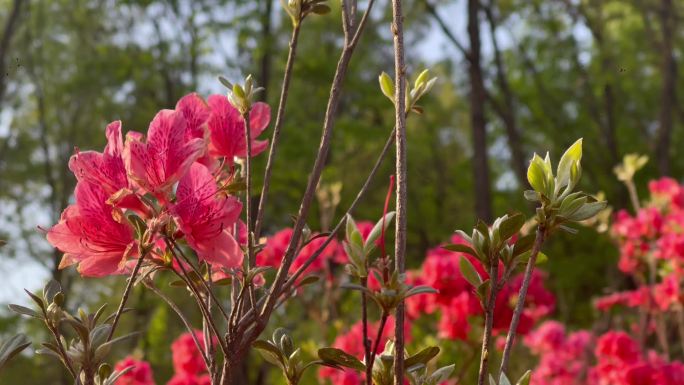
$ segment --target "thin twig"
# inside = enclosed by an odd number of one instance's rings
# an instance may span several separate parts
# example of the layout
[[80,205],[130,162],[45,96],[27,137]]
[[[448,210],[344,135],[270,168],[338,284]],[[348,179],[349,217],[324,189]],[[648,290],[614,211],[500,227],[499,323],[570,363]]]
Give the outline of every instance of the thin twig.
[[[270,316],[286,281],[289,270],[295,256],[295,252],[307,219],[309,210],[326,161],[330,146],[337,110],[342,93],[342,87],[352,55],[374,1],[370,0],[367,8],[356,30],[354,38],[350,40],[347,32],[345,32],[345,42],[349,41],[342,50],[336,69],[331,88],[323,125],[323,130],[318,151],[297,216],[293,229],[293,234],[279,268],[266,301],[257,320],[258,326],[256,331],[261,332]],[[346,14],[347,8],[342,6],[343,14]]]
[[263,223],[263,217],[267,201],[275,156],[280,137],[280,133],[283,125],[286,105],[289,92],[289,88],[296,52],[301,25],[301,23],[297,23],[293,28],[292,35],[289,44],[289,50],[285,68],[279,101],[270,148],[265,169],[263,182],[254,230],[254,238],[259,239]]
[[538,255],[545,240],[547,234],[545,229],[542,225],[538,225],[535,240],[526,268],[521,288],[520,289],[516,306],[513,315],[506,340],[499,372],[499,376],[507,371],[510,357],[521,315],[524,309],[526,296]]
[[[388,313],[383,311],[378,329],[376,335],[372,351],[371,352],[370,359],[367,365],[370,369],[371,374],[374,363],[375,357],[379,348],[384,329],[386,325],[389,315]],[[369,385],[373,382],[368,382]]]
[[[392,28],[394,44],[395,89],[394,102],[395,106],[396,146],[396,175],[397,179],[395,237],[395,269],[399,274],[403,274],[405,270],[405,262],[407,219],[407,203],[408,199],[407,190],[407,151],[406,128],[406,70],[404,62],[403,19],[401,0],[392,0]],[[395,334],[394,383],[400,385],[404,383],[404,328],[405,306],[403,298],[396,308],[395,319]]]
[[[61,359],[67,369],[74,379],[77,384],[81,382],[78,375],[72,365],[71,360],[67,354],[65,349],[60,338],[60,334],[57,328],[52,325],[49,320],[46,323],[47,327],[50,331],[54,338],[59,351],[61,356]],[[47,313],[43,312],[46,318],[47,320]]]
[[485,385],[489,371],[488,366],[492,333],[494,312],[496,304],[496,298],[498,294],[499,283],[498,280],[498,271],[499,261],[497,255],[492,255],[489,260],[490,266],[489,274],[490,284],[490,293],[485,308],[485,325],[480,360],[480,364],[478,378],[478,385]]
[[[191,268],[195,274],[199,277],[202,284],[215,303],[226,320],[228,322],[229,316],[209,286],[209,284],[204,280],[200,271],[192,264],[190,260],[185,254],[183,250],[174,239],[170,237],[166,237],[165,240],[171,244],[175,250],[177,250],[179,254],[182,258]],[[209,275],[209,279],[211,279],[211,275]]]
[[194,342],[201,354],[207,368],[210,371],[211,366],[208,357],[202,347],[194,332],[194,329],[190,323],[177,305],[165,294],[155,286],[152,282],[143,281],[143,284],[150,290],[166,302],[169,307],[176,313],[190,334]]
[[110,342],[114,334],[120,318],[123,312],[126,303],[129,297],[136,278],[147,252],[141,252],[139,257],[130,276],[129,276],[127,284],[120,302],[112,322],[111,328],[106,341]]
[[[365,291],[362,291],[361,293],[362,305],[362,336],[363,340],[364,354],[366,366],[366,372],[365,383],[368,385],[372,384],[372,366],[369,364],[371,360],[371,355],[374,354],[371,350],[371,342],[368,338],[368,319],[367,296]],[[361,277],[361,283],[362,287],[367,288],[368,281],[368,277]]]
[[[396,129],[392,129],[385,144],[366,180],[347,210],[342,216],[340,220],[330,233],[326,239],[312,255],[288,279],[280,290],[279,296],[288,291],[294,285],[297,280],[325,249],[328,245],[338,234],[345,222],[346,216],[354,211],[369,188],[372,181],[379,170],[393,143]],[[250,310],[242,317],[238,323],[239,326],[238,331],[244,331],[247,327],[249,322],[255,321],[255,315],[254,311]],[[265,300],[263,296],[258,302],[258,306],[261,306]]]
[[173,269],[189,288],[195,297],[203,317],[206,319],[211,329],[218,341],[225,359],[229,357],[228,349],[222,341],[223,341],[221,334],[215,324],[211,314],[205,307],[201,295],[190,278],[187,271],[183,265],[183,262],[176,252],[169,239],[165,238],[167,248],[171,250],[173,256],[176,260],[183,274],[179,274]]
[[[254,249],[254,228],[252,212],[252,176],[251,161],[252,151],[250,125],[250,108],[242,115],[244,123],[244,132],[246,143],[245,176],[246,185],[245,196],[247,239],[247,256],[245,274],[249,273],[256,263]],[[256,305],[254,286],[250,280],[250,282],[244,281],[248,287],[249,297],[251,301],[251,306],[253,309]]]

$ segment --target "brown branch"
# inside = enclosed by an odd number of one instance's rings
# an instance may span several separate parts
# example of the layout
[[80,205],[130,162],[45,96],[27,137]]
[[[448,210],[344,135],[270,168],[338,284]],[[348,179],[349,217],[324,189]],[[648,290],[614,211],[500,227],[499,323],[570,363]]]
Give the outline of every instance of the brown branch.
[[[328,155],[337,110],[342,94],[342,87],[351,58],[374,1],[370,0],[369,4],[355,33],[354,37],[350,39],[349,31],[345,31],[345,45],[339,58],[331,88],[325,115],[319,149],[302,200],[293,229],[293,234],[275,278],[272,288],[257,320],[256,332],[260,333],[263,329],[272,312],[286,280],[289,269],[295,257],[295,252],[307,219],[309,210]],[[342,6],[343,14],[346,14],[346,6]]]
[[547,234],[545,228],[541,225],[539,225],[536,232],[535,242],[531,251],[524,275],[523,281],[518,296],[517,304],[516,304],[507,336],[502,358],[499,375],[507,371],[510,357],[521,315],[524,309],[526,296],[538,255],[545,240]]
[[[334,239],[341,229],[345,221],[346,216],[354,211],[361,199],[369,188],[371,183],[378,171],[391,146],[394,142],[394,138],[396,129],[393,129],[389,135],[387,140],[382,150],[368,176],[366,180],[349,207],[338,223],[325,240],[319,247],[298,269],[286,282],[282,287],[281,294],[287,292],[294,285],[297,280],[304,272],[318,257],[324,250],[330,242]],[[241,318],[239,322],[238,332],[246,330],[249,322],[253,322],[255,318],[254,312],[250,310]],[[262,297],[259,302],[259,306],[266,300]]]
[[194,329],[190,323],[177,305],[166,295],[162,292],[150,282],[144,279],[143,283],[146,287],[166,302],[169,307],[176,313],[190,334],[198,350],[201,354],[207,368],[211,373],[211,367],[209,359],[202,347],[194,332]]
[[119,321],[124,309],[126,303],[129,297],[136,278],[141,267],[147,252],[141,252],[139,257],[128,279],[128,281],[122,297],[116,312],[107,338],[108,343],[112,338]]
[[491,338],[492,334],[494,313],[499,286],[498,279],[498,266],[499,264],[498,255],[492,255],[489,259],[490,267],[489,271],[490,287],[490,291],[485,308],[485,325],[481,351],[479,372],[478,377],[478,385],[485,385],[487,380],[488,375],[489,350],[491,343]]
[[282,127],[284,121],[285,109],[289,92],[289,88],[296,52],[301,24],[299,23],[293,27],[292,35],[289,44],[289,50],[282,83],[280,98],[277,111],[271,143],[264,174],[264,178],[259,202],[254,230],[254,238],[259,239],[263,223],[263,217],[267,201],[267,197],[269,192],[273,166]]
[[[406,236],[407,226],[407,164],[406,113],[406,70],[404,60],[403,13],[401,0],[392,0],[392,27],[394,47],[395,93],[394,97],[396,134],[395,138],[397,191],[396,196],[395,251],[395,271],[402,275],[405,270]],[[397,306],[395,314],[395,341],[394,374],[395,384],[404,384],[404,332],[405,304],[403,298]]]

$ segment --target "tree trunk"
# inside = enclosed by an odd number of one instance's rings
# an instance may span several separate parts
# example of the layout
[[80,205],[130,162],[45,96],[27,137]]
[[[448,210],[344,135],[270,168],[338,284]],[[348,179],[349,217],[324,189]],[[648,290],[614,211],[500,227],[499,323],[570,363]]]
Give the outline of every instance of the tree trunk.
[[272,55],[271,48],[272,50],[271,19],[273,0],[263,0],[263,9],[261,15],[261,48],[262,50],[260,60],[260,75],[258,82],[265,88],[259,96],[261,101],[267,101],[269,89],[269,84],[271,71]]
[[662,39],[661,53],[662,65],[662,82],[659,121],[659,129],[657,135],[657,140],[655,149],[658,168],[661,175],[666,175],[670,174],[670,144],[673,126],[673,110],[676,103],[676,88],[677,70],[675,58],[673,52],[673,46],[675,26],[675,17],[673,4],[672,0],[662,0],[659,16],[661,21]]
[[477,217],[488,222],[492,220],[490,176],[487,156],[486,123],[484,112],[484,103],[486,98],[481,65],[479,19],[480,4],[479,0],[468,0],[468,32],[470,43],[469,79],[471,84],[470,95],[470,117],[472,129],[473,167],[475,190],[475,210]]
[[0,36],[0,102],[2,101],[6,87],[6,82],[8,77],[6,73],[9,72],[7,59],[10,43],[16,31],[21,12],[22,0],[13,0],[11,11],[10,11],[5,22],[2,36]]
[[494,53],[497,84],[503,96],[503,105],[495,110],[500,117],[504,125],[511,154],[511,167],[515,174],[521,187],[527,186],[526,169],[526,163],[522,146],[520,131],[517,124],[514,96],[507,77],[501,53],[496,36],[497,23],[493,13],[492,5],[485,7],[485,11],[490,27],[490,36]]

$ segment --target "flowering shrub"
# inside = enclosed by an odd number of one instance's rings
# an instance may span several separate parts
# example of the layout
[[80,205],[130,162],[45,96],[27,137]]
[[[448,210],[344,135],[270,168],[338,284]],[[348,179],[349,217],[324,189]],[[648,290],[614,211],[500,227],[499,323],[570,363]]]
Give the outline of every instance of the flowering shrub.
[[[328,233],[317,232],[307,227],[307,219],[330,149],[335,117],[347,68],[373,5],[371,0],[363,14],[346,0],[341,4],[344,40],[323,123],[321,142],[293,226],[262,239],[270,180],[283,118],[299,31],[305,18],[331,11],[325,0],[302,0],[282,3],[292,22],[293,33],[271,141],[258,138],[270,123],[270,106],[255,101],[260,89],[250,75],[240,84],[218,78],[228,89],[227,95],[211,95],[206,101],[197,94],[185,95],[174,108],[158,111],[145,133],[130,130],[124,136],[121,122],[112,122],[105,129],[107,144],[102,152],[77,150],[68,163],[76,178],[74,202],[64,210],[58,223],[46,231],[48,241],[63,254],[59,268],[75,265],[82,276],[127,275],[128,280],[115,312],[105,318],[103,306],[91,315],[80,309],[75,316],[64,305],[64,294],[58,282],[48,282],[41,295],[28,292],[37,310],[11,304],[12,311],[39,319],[49,331],[50,339],[39,352],[59,359],[77,385],[152,385],[150,365],[129,357],[112,369],[106,361],[113,345],[131,335],[114,337],[134,286],[143,286],[164,301],[189,331],[172,344],[174,375],[167,385],[230,385],[240,383],[241,369],[248,364],[251,349],[258,351],[266,362],[277,366],[288,385],[297,385],[308,368],[318,366],[320,376],[334,383],[380,385],[444,385],[456,366],[435,364],[442,349],[422,343],[412,347],[411,325],[424,318],[440,318],[432,332],[445,339],[481,347],[477,385],[528,385],[531,379],[529,370],[512,382],[507,369],[517,335],[524,335],[555,308],[555,297],[543,287],[543,274],[536,271],[536,264],[546,259],[541,247],[557,231],[575,232],[571,225],[593,218],[607,204],[577,189],[581,175],[582,139],[570,146],[553,169],[550,157],[533,156],[526,175],[532,189],[523,194],[535,207],[535,215],[528,220],[520,213],[508,213],[489,223],[478,221],[471,232],[457,231],[450,243],[429,251],[421,269],[406,272],[407,195],[406,117],[424,110],[418,103],[437,82],[425,69],[408,86],[403,55],[401,3],[392,0],[396,74],[394,80],[383,71],[379,77],[380,90],[393,104],[396,124],[359,193],[337,224]],[[348,314],[353,326],[330,345],[304,352],[285,328],[274,328],[270,338],[264,337],[275,312],[316,281],[321,273],[327,274],[326,289],[352,289],[350,297],[360,311]],[[356,223],[351,215],[382,163],[393,141],[396,149],[396,194],[393,175],[379,221]],[[255,200],[252,158],[269,148],[258,204]],[[194,301],[196,308],[182,307],[158,285],[168,279]],[[21,336],[0,347],[0,366],[28,345]],[[631,357],[628,364],[649,365],[649,373],[675,365],[655,358],[643,362]],[[667,280],[660,289],[670,299],[679,295],[673,282]],[[199,310],[201,330],[195,329],[187,312]],[[663,250],[678,250],[678,239],[664,241]],[[493,371],[489,361],[501,351],[500,369]],[[386,244],[386,233],[394,223],[394,247]],[[660,186],[663,195],[673,194],[672,186]],[[219,294],[218,286],[225,286],[230,295]],[[675,302],[669,299],[658,306],[668,308]],[[633,241],[635,247],[646,253],[641,242]],[[669,225],[666,220],[650,237]],[[389,209],[394,196],[396,212]]]

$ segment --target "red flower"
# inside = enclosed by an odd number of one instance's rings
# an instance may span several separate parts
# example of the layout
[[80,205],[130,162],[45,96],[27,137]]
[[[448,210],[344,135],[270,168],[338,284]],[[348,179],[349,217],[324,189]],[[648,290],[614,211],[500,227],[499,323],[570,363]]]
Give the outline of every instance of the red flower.
[[118,362],[115,366],[115,370],[119,372],[125,370],[126,368],[133,367],[133,368],[118,378],[114,385],[155,385],[151,367],[149,363],[145,361],[138,360],[130,356]]
[[93,184],[87,181],[81,181],[76,185],[75,198],[76,203],[66,208],[62,214],[59,222],[48,231],[47,236],[48,242],[65,253],[59,266],[62,268],[77,263],[79,272],[85,276],[103,276],[122,273],[126,259],[137,252],[135,245],[132,228],[126,223],[118,223],[112,216],[112,207],[106,203],[110,195],[98,184]]
[[243,253],[234,237],[234,226],[239,216],[242,206],[238,200],[219,191],[215,180],[207,168],[202,164],[194,163],[186,175],[179,182],[176,195],[176,203],[171,207],[171,211],[174,215],[189,245],[196,251],[199,258],[220,266],[228,268],[241,266]]
[[[267,239],[265,248],[257,255],[257,266],[271,266],[276,267],[280,266],[283,257],[293,235],[293,228],[285,228]],[[325,268],[326,261],[331,260],[337,260],[339,253],[339,245],[337,241],[333,240],[323,249],[323,251],[304,272],[308,273],[317,272]],[[319,248],[325,241],[327,237],[323,236],[315,239],[302,248],[290,267],[290,272],[292,273],[299,269]]]
[[[232,106],[225,95],[212,95],[207,98],[211,112],[208,122],[210,137],[209,151],[212,156],[225,157],[227,164],[232,164],[234,157],[244,158],[246,154],[246,148],[244,122],[238,110]],[[252,157],[267,149],[268,141],[255,140],[265,129],[270,121],[270,109],[267,104],[259,102],[254,104],[250,113],[250,132],[252,141],[251,146]]]
[[[201,354],[190,333],[184,333],[175,340],[171,347],[172,351],[173,365],[175,372],[188,378],[197,376],[206,372],[206,367]],[[204,350],[204,337],[201,331],[197,330],[193,332]],[[186,384],[182,382],[178,382],[177,385]]]

